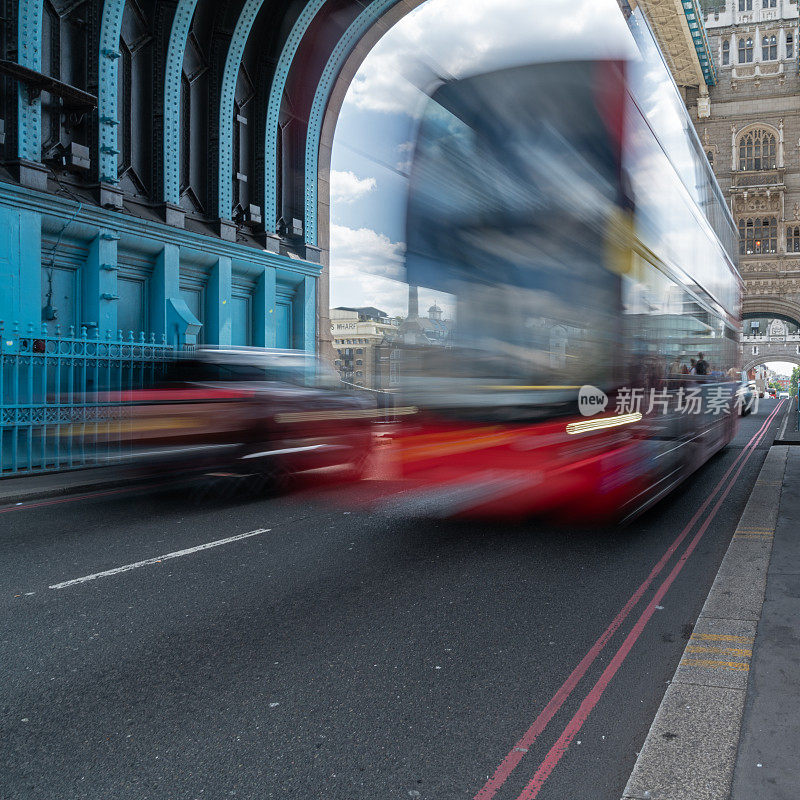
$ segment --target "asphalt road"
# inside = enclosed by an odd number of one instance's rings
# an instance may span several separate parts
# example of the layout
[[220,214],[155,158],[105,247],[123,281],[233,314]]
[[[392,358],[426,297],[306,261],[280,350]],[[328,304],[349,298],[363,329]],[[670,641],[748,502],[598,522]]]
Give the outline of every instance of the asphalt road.
[[[183,494],[117,495],[0,510],[0,799],[216,798],[436,799],[618,800],[754,483],[781,415],[751,456],[744,448],[777,404],[764,400],[758,413],[743,420],[737,440],[660,505],[626,528],[613,530],[555,529],[540,523],[506,524],[423,522],[391,512],[343,511],[341,506],[303,495],[267,500],[255,498],[200,502]],[[192,553],[54,589],[60,583],[253,531],[263,532]],[[614,631],[607,628],[628,604],[628,612]],[[649,622],[635,625],[652,600]],[[662,558],[684,529],[679,548]],[[685,561],[678,560],[692,541],[696,546]],[[661,569],[648,584],[648,576],[661,559]],[[701,509],[719,483],[719,493]]]

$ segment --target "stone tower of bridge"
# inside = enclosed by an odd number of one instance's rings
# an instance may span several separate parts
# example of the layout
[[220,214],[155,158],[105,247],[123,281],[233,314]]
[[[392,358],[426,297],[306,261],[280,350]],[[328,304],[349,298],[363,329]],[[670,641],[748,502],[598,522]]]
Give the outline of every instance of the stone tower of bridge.
[[[744,318],[780,318],[800,325],[800,78],[798,70],[798,6],[788,0],[712,0],[706,3],[705,27],[716,70],[716,85],[709,87],[708,98],[687,92],[688,104],[702,144],[732,211],[739,235],[739,266],[745,283]],[[744,362],[761,354],[758,341],[749,341],[751,332],[769,340],[769,330],[752,330],[745,324]]]

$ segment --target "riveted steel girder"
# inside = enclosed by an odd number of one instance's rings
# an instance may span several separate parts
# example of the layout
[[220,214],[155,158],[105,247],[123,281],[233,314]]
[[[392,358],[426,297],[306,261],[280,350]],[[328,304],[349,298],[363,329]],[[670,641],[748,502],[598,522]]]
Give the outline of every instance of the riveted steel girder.
[[[41,161],[41,97],[31,95],[24,83],[19,81],[17,91],[17,127],[18,157],[31,161]],[[17,31],[18,63],[37,72],[41,70],[42,56],[42,24],[43,4],[42,0],[20,0],[18,8],[18,26]]]
[[165,66],[164,85],[164,116],[163,149],[164,167],[163,198],[166,202],[177,206],[180,201],[180,116],[182,67],[188,34],[198,0],[179,0],[172,23]]

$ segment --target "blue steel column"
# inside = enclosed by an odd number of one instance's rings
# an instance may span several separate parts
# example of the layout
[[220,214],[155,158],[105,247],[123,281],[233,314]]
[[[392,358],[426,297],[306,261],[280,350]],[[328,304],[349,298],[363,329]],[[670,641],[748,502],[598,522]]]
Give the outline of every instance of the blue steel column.
[[100,182],[113,185],[118,184],[118,130],[119,124],[117,104],[118,82],[118,62],[121,57],[119,45],[125,0],[106,0],[103,10],[100,35],[98,103],[99,177]]
[[264,0],[246,0],[237,22],[229,47],[223,75],[220,100],[219,129],[219,147],[218,214],[221,219],[230,220],[233,209],[232,195],[233,163],[233,110],[239,69],[246,43],[257,14]]
[[232,340],[232,267],[230,257],[219,257],[216,263],[210,271],[206,291],[206,304],[205,341],[210,344],[230,345]]
[[326,0],[310,0],[300,14],[289,35],[277,63],[269,97],[265,133],[265,178],[264,223],[267,232],[272,233],[276,232],[277,212],[276,188],[277,184],[277,146],[278,124],[283,96],[290,69],[300,43],[309,25]]
[[273,348],[276,344],[275,308],[276,292],[276,269],[267,266],[258,280],[254,296],[254,345]]
[[82,294],[82,316],[81,323],[94,328],[98,337],[116,339],[118,334],[117,323],[118,298],[117,289],[117,253],[118,235],[110,230],[101,230],[90,245],[87,260],[83,271]]
[[166,244],[156,260],[150,282],[150,329],[156,336],[157,341],[168,334],[167,316],[168,310],[167,304],[169,299],[179,296],[180,251],[178,245]]
[[318,163],[319,145],[326,106],[335,82],[347,59],[359,41],[383,14],[401,0],[374,0],[352,22],[336,45],[324,69],[316,90],[308,121],[305,163],[305,242],[316,247],[318,235],[317,203],[318,197]]
[[[42,0],[20,0],[18,10],[18,32],[17,30],[18,64],[41,72],[42,40],[42,24],[43,4]],[[41,101],[39,96],[30,103],[27,86],[19,81],[17,93],[18,157],[30,161],[39,162],[41,158]]]
[[15,323],[19,323],[20,332],[27,333],[32,324],[38,332],[41,324],[41,217],[38,212],[16,209],[0,204],[0,288],[0,317],[6,331],[12,330]]
[[293,343],[295,348],[304,350],[308,352],[315,352],[316,316],[316,278],[306,275],[298,287],[293,303]]
[[182,68],[188,34],[198,0],[179,0],[175,13],[171,30],[165,67],[164,100],[164,140],[163,144],[164,172],[163,199],[168,203],[178,206],[180,202],[180,114]]

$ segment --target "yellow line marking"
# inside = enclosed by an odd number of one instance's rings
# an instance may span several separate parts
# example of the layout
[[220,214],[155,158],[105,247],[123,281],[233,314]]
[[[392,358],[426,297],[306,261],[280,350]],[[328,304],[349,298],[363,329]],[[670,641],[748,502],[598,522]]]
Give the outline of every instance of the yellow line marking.
[[[280,424],[311,421],[320,421],[340,419],[370,418],[383,416],[384,411],[364,410],[345,410],[337,411],[333,410],[300,412],[290,412],[275,414],[275,421]],[[392,409],[392,413],[396,416],[406,416],[418,413],[418,408],[413,406]]]
[[492,390],[505,391],[522,390],[569,390],[580,389],[581,387],[577,385],[490,385],[483,387],[477,387]]
[[746,663],[724,661],[720,660],[700,659],[682,659],[681,665],[705,667],[710,668],[719,668],[730,669],[734,671],[748,671],[750,666]]
[[754,637],[750,637],[741,635],[734,635],[694,633],[691,638],[692,639],[727,641],[751,644],[754,642]]
[[566,432],[571,435],[591,432],[634,423],[642,420],[642,414],[638,412],[635,413],[609,417],[604,417],[578,422],[568,423],[566,427]]
[[698,646],[688,645],[685,652],[698,653],[704,652],[711,653],[716,653],[741,657],[748,657],[752,656],[752,650],[748,649],[717,646]]

